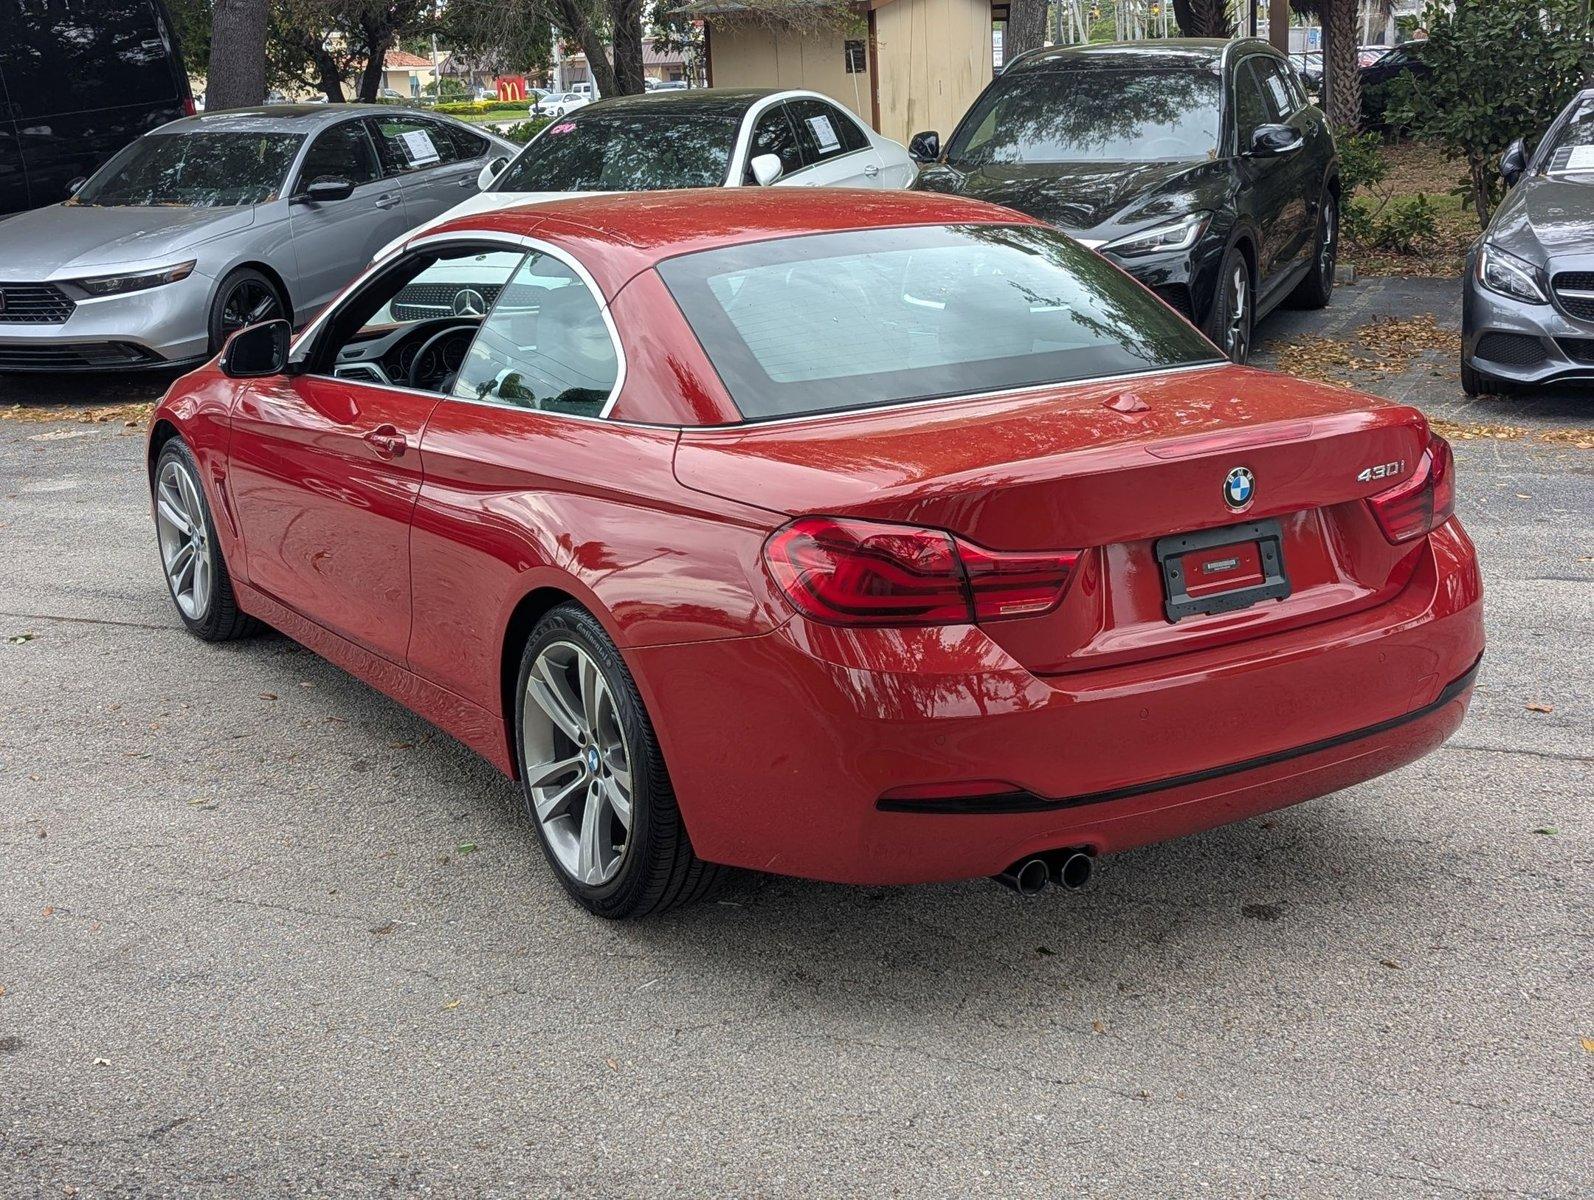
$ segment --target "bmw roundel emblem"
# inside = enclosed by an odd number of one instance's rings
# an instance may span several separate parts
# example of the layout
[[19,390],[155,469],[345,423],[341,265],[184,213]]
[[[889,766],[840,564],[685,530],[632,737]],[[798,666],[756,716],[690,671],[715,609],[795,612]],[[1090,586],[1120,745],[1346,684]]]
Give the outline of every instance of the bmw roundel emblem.
[[1247,467],[1235,467],[1228,472],[1223,485],[1223,494],[1225,501],[1230,508],[1237,510],[1245,508],[1253,499],[1255,487],[1253,472]]

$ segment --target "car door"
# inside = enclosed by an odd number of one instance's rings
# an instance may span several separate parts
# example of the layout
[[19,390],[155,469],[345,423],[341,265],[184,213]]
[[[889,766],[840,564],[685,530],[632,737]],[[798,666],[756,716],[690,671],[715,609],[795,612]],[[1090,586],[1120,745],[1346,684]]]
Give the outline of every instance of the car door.
[[[394,664],[404,664],[411,624],[410,519],[422,482],[421,435],[442,393],[409,387],[401,370],[405,345],[420,353],[426,340],[449,324],[432,319],[405,321],[394,298],[414,287],[475,285],[479,291],[502,285],[522,255],[501,255],[485,268],[477,247],[459,246],[445,260],[435,251],[410,251],[386,265],[341,302],[313,332],[301,372],[271,377],[242,392],[232,417],[228,486],[244,545],[247,581],[314,622]],[[396,338],[389,362],[376,361],[367,350]]]
[[1255,157],[1249,154],[1252,137],[1259,126],[1271,123],[1272,116],[1265,103],[1260,82],[1252,66],[1255,55],[1238,61],[1233,72],[1233,104],[1238,174],[1242,184],[1238,207],[1254,221],[1259,240],[1258,263],[1258,296],[1264,296],[1286,262],[1283,257],[1293,235],[1285,214],[1290,205],[1293,177],[1286,156]]
[[400,185],[410,226],[419,225],[441,214],[474,192],[476,172],[469,161],[462,160],[448,131],[437,122],[403,113],[373,118],[370,122],[385,172]]
[[1317,143],[1323,119],[1320,111],[1306,104],[1282,61],[1266,56],[1255,56],[1249,61],[1262,91],[1263,102],[1271,122],[1288,125],[1300,135],[1300,148],[1277,157],[1280,188],[1281,208],[1276,220],[1280,272],[1297,267],[1311,255],[1323,182]]
[[786,101],[787,113],[796,132],[803,157],[802,183],[810,186],[875,187],[880,183],[880,158],[868,136],[852,117],[833,104],[817,98],[801,97]]
[[[288,211],[298,275],[292,286],[295,312],[307,315],[318,310],[368,264],[380,248],[412,227],[398,183],[383,176],[365,121],[355,118],[319,132],[309,146],[294,179]],[[347,178],[355,185],[353,193],[343,200],[311,202],[304,191],[316,178]]]

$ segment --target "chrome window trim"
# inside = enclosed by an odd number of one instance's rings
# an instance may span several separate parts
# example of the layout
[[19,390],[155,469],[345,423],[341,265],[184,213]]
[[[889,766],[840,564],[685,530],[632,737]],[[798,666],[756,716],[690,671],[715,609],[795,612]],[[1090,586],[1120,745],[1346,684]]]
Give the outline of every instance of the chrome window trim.
[[[431,247],[453,244],[469,245],[487,243],[507,245],[528,252],[544,253],[562,263],[573,271],[595,300],[616,353],[616,378],[609,394],[596,416],[529,409],[507,403],[459,397],[395,385],[389,386],[409,393],[436,397],[441,401],[455,401],[517,411],[531,411],[578,420],[608,420],[628,377],[628,366],[623,345],[612,317],[609,303],[591,274],[577,258],[558,246],[535,237],[502,232],[470,231],[428,235],[406,244],[399,254],[408,254]],[[336,302],[325,307],[295,340],[290,350],[290,362],[294,353],[311,345],[332,313],[342,307],[361,290],[368,279],[377,272],[390,268],[400,255],[395,254],[373,265],[346,289]],[[333,375],[311,373],[317,378],[334,378],[345,384],[360,386],[381,386],[367,381],[345,379],[337,376],[335,366]],[[490,309],[483,322],[492,315]]]

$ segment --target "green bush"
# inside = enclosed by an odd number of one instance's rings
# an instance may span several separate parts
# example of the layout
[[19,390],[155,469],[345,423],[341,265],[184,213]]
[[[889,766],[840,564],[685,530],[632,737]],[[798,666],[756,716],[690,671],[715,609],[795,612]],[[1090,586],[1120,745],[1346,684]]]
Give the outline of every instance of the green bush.
[[526,113],[529,109],[530,100],[520,100],[512,101],[494,100],[492,101],[446,101],[435,105],[435,111],[452,115],[476,115],[501,112]]
[[520,122],[512,126],[507,130],[497,131],[499,135],[509,141],[521,144],[528,142],[533,136],[551,122],[551,118],[545,116]]
[[1430,242],[1438,236],[1436,209],[1424,193],[1419,192],[1412,197],[1390,204],[1385,212],[1367,218],[1368,230],[1364,239],[1376,248],[1404,254],[1416,254],[1423,243]]

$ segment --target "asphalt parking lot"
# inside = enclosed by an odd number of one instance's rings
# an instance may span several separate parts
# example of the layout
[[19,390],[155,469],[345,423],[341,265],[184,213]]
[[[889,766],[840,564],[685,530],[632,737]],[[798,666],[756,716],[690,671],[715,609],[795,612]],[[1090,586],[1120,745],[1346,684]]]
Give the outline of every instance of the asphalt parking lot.
[[1442,751],[1391,776],[1272,816],[1105,861],[1089,890],[1025,901],[991,884],[867,890],[743,875],[709,903],[636,925],[607,926],[570,905],[544,865],[511,786],[455,742],[281,637],[208,647],[183,634],[163,589],[144,494],[142,430],[112,420],[38,419],[41,405],[147,401],[163,386],[113,380],[48,386],[0,382],[0,1172],[0,1196],[489,1195],[929,1195],[1574,1197],[1594,1179],[1594,955],[1590,955],[1594,508],[1594,398],[1567,393],[1466,402],[1443,350],[1388,348],[1415,313],[1455,323],[1453,281],[1363,281],[1322,314],[1281,314],[1259,332],[1264,361],[1322,357],[1323,339],[1384,341],[1380,367],[1347,367],[1374,391],[1419,403],[1456,433],[1461,512],[1485,563],[1490,647],[1469,721]]

